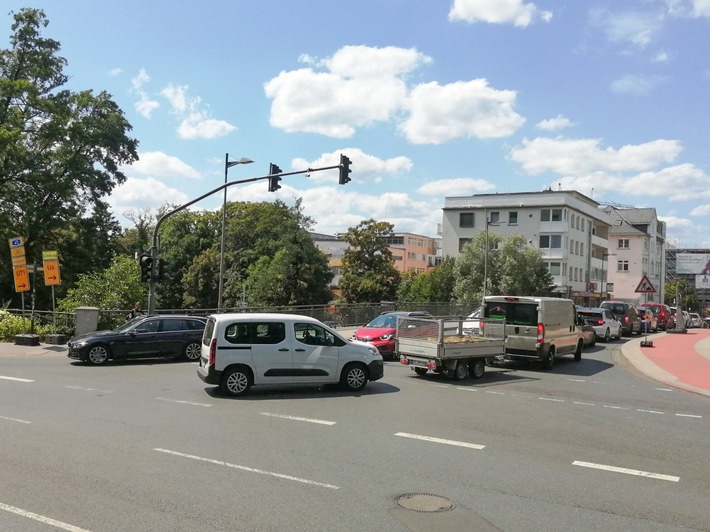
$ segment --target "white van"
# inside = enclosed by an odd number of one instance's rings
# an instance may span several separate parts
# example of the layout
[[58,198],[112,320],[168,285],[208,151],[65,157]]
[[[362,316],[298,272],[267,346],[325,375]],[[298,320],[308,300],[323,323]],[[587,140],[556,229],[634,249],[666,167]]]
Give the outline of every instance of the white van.
[[573,301],[568,299],[545,297],[492,296],[484,298],[483,318],[505,319],[505,344],[506,358],[514,359],[535,360],[543,362],[548,369],[553,366],[555,357],[566,354],[573,354],[575,362],[581,360],[583,341],[581,330],[577,326],[576,308]]
[[306,316],[286,314],[260,313],[236,313],[232,314],[218,314],[209,316],[202,339],[201,355],[197,370],[198,376],[206,383],[220,386],[223,392],[232,396],[241,396],[247,394],[252,385],[271,384],[316,384],[339,383],[351,391],[361,390],[369,382],[383,378],[383,360],[376,347],[367,343],[346,339],[316,319]]

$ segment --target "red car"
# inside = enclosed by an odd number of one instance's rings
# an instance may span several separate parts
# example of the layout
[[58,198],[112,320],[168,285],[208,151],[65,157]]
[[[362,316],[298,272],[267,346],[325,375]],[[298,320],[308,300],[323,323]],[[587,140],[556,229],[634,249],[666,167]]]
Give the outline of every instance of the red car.
[[398,316],[421,318],[433,318],[430,313],[423,311],[394,311],[381,314],[359,329],[353,334],[353,339],[370,343],[377,348],[383,358],[395,359],[395,344],[397,328],[397,320]]
[[666,330],[675,328],[675,319],[673,314],[667,305],[658,303],[641,303],[639,307],[650,309],[656,317],[658,323],[657,324],[659,330]]

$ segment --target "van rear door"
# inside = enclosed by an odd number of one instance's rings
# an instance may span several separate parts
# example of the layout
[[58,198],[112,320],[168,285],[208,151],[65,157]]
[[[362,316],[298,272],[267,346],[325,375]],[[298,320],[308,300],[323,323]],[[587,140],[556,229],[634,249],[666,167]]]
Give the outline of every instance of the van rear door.
[[506,337],[505,344],[507,353],[527,355],[537,357],[538,316],[538,302],[534,300],[511,297],[512,298],[498,298],[491,300],[486,300],[484,310],[484,318],[505,319]]

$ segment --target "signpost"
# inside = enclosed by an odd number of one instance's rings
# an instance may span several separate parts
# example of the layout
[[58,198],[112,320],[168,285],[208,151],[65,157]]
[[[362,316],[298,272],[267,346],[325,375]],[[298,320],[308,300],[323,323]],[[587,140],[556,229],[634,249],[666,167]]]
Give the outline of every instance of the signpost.
[[[648,301],[647,300],[647,294],[652,293],[656,293],[655,287],[651,283],[646,274],[644,274],[642,278],[635,291],[637,293],[644,293],[644,302]],[[653,342],[648,339],[648,329],[650,329],[650,323],[646,322],[645,317],[644,318],[644,328],[645,334],[644,340],[640,342],[641,347],[653,347]]]
[[31,287],[29,279],[29,274],[26,261],[25,249],[22,237],[15,237],[8,239],[13,269],[13,275],[15,288],[16,292],[24,292],[30,290]]
[[60,270],[57,251],[44,251],[42,254],[43,258],[44,276],[45,286],[52,286],[59,285],[61,282]]

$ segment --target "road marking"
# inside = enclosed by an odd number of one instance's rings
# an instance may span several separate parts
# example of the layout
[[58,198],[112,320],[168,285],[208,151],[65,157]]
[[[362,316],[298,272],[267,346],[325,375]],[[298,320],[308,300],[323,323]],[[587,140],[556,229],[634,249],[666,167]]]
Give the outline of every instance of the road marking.
[[580,405],[591,406],[596,406],[596,404],[594,403],[584,402],[578,401],[574,401],[574,404]]
[[627,407],[623,407],[611,405],[603,405],[603,408],[606,408],[620,410],[629,410],[629,408]]
[[649,410],[641,409],[637,409],[638,412],[648,413],[657,414],[665,414],[665,412],[659,411]]
[[490,394],[499,395],[505,395],[505,392],[489,391],[487,389],[486,393]]
[[12,506],[0,503],[0,509],[28,518],[38,521],[45,524],[71,532],[89,532],[88,530],[72,525],[44,516]]
[[669,392],[675,391],[673,389],[661,388],[655,388],[656,391],[660,391]]
[[408,433],[399,432],[395,434],[395,436],[431,442],[435,443],[439,443],[456,446],[480,450],[485,448],[485,446],[481,445],[458,441],[438,438]]
[[165,398],[161,397],[157,397],[156,400],[176,403],[181,404],[185,404],[194,406],[211,407],[212,405],[213,404],[206,403],[194,402],[182,400],[178,400]]
[[568,378],[564,380],[566,380],[572,382],[588,382],[584,379],[576,379]]
[[6,420],[18,422],[20,423],[31,424],[31,423],[32,422],[19,419],[4,416],[0,416],[0,419],[4,419]]
[[28,383],[35,382],[34,380],[28,379],[20,378],[5,376],[0,375],[0,379]]
[[538,397],[539,400],[541,400],[555,402],[559,402],[563,403],[566,401],[562,399],[547,398],[543,397]]
[[99,392],[109,394],[114,392],[109,390],[104,390],[93,388],[88,387],[72,386],[65,386],[65,388],[70,389],[82,391]]
[[479,390],[475,388],[457,387],[458,390],[468,391],[472,391],[475,392],[479,391]]
[[293,481],[336,490],[341,489],[337,486],[283,474],[253,468],[236,464],[232,464],[224,461],[211,459],[161,448],[155,448],[152,450],[159,452],[190,459],[228,467],[240,470]]
[[574,461],[573,465],[590,468],[603,470],[644,477],[675,482],[679,482],[680,477],[649,472],[606,465],[579,461]]
[[337,423],[333,421],[322,420],[302,417],[270,413],[266,412],[262,412],[261,415],[278,418],[290,420],[301,421],[318,424],[329,425],[334,425]]
[[679,417],[686,417],[693,418],[702,419],[703,416],[702,415],[684,414],[676,413],[675,415]]

